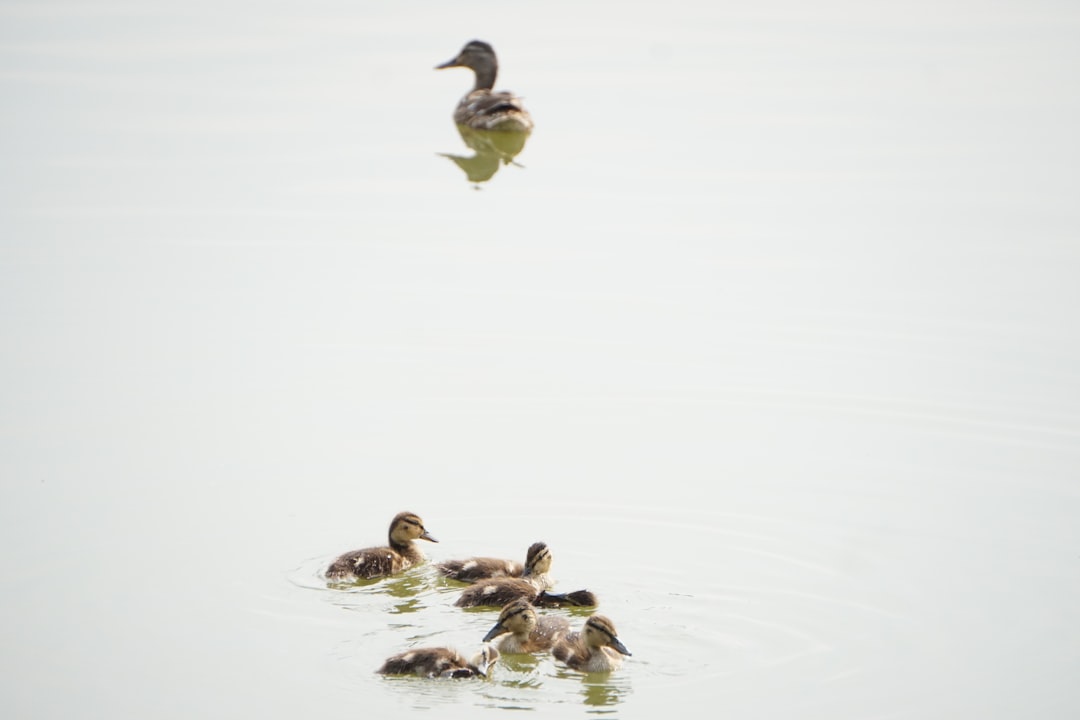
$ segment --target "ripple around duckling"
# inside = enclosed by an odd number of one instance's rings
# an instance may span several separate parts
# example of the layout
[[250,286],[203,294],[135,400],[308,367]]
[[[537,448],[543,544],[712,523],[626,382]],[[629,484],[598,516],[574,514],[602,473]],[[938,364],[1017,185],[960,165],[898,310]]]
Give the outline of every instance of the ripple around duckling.
[[395,615],[405,615],[418,613],[439,602],[440,591],[435,582],[436,574],[428,563],[415,566],[398,575],[386,578],[362,579],[350,582],[329,581],[326,577],[325,570],[331,558],[320,556],[307,560],[287,575],[288,580],[297,587],[322,593],[325,600],[347,610],[369,613],[389,613]]
[[[611,531],[605,530],[604,509],[577,508],[589,517],[589,531],[616,537],[615,526],[633,525],[634,575],[600,580],[597,589],[603,599],[600,611],[616,620],[621,637],[634,654],[612,678],[632,678],[636,687],[676,687],[712,678],[722,680],[721,689],[734,678],[798,674],[804,683],[851,683],[852,654],[866,651],[868,636],[900,641],[914,622],[902,599],[905,587],[889,577],[869,579],[857,570],[888,564],[869,546],[849,547],[850,527],[827,527],[764,515],[622,507],[611,509]],[[602,569],[603,554],[571,550],[560,555],[564,567],[579,563]],[[680,546],[695,549],[672,558],[666,538],[677,531]],[[580,518],[560,512],[571,528]]]

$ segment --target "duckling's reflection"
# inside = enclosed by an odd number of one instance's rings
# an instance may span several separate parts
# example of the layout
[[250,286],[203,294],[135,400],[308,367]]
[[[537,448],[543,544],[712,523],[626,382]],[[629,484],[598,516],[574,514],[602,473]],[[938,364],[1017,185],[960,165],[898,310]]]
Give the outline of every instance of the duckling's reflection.
[[625,696],[629,694],[629,686],[622,684],[622,680],[617,680],[605,674],[594,674],[583,679],[583,692],[585,705],[596,707],[612,707],[622,702]]
[[513,160],[523,150],[530,132],[498,130],[485,130],[473,128],[459,123],[457,127],[464,142],[475,154],[471,156],[466,156],[442,153],[441,155],[450,159],[464,171],[469,182],[478,184],[489,181],[502,166],[512,164],[522,167]]
[[335,597],[334,602],[348,608],[356,604],[355,596],[360,595],[386,595],[398,600],[386,609],[395,614],[418,612],[427,606],[424,600],[428,574],[424,571],[411,571],[402,575],[387,579],[362,579],[347,583],[328,583],[329,589],[345,591],[343,595]]

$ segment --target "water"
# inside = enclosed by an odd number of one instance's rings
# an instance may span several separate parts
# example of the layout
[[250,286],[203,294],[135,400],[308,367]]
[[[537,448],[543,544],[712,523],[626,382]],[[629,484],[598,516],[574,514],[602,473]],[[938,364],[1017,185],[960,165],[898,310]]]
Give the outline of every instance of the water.
[[[485,3],[366,7],[354,3],[262,4],[258,3],[2,3],[0,7],[0,237],[3,355],[0,516],[4,554],[0,708],[5,717],[272,716],[431,711],[454,718],[514,707],[560,717],[655,717],[675,706],[739,717],[1070,718],[1080,710],[1080,493],[1077,162],[1077,10],[1067,3],[802,3],[507,7]],[[335,553],[383,541],[390,516],[405,508],[420,513],[440,544],[424,546],[434,560],[480,554],[519,558],[535,539],[552,545],[559,590],[592,589],[633,655],[614,675],[581,677],[543,658],[502,662],[489,682],[434,683],[374,675],[384,657],[416,644],[449,644],[471,653],[496,615],[453,608],[456,588],[422,566],[389,583],[329,590],[318,573]],[[516,160],[478,187],[446,155],[469,154],[448,116],[470,81],[466,70],[432,70],[474,36],[493,42],[502,62],[500,85],[524,94],[538,128]]]

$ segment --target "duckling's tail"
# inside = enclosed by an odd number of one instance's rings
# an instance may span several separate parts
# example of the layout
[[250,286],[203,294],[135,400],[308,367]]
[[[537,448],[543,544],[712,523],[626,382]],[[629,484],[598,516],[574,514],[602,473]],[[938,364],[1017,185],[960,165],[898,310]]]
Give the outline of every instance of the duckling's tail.
[[566,593],[552,593],[545,591],[540,592],[533,602],[533,604],[541,607],[563,607],[567,606],[586,607],[594,607],[598,605],[598,600],[593,592],[586,590],[579,590]]

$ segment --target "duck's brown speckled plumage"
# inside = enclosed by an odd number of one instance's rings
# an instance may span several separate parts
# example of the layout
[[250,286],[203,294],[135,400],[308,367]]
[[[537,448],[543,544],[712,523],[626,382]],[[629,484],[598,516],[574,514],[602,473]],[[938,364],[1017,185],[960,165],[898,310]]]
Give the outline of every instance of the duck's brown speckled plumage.
[[547,592],[553,583],[549,575],[552,559],[551,550],[543,543],[536,543],[531,547],[527,564],[521,577],[496,577],[483,579],[464,589],[455,604],[459,607],[501,607],[522,597],[534,605],[545,607],[574,606],[595,606],[597,602],[594,594],[587,590],[561,594]]
[[388,537],[389,546],[365,548],[344,553],[332,562],[326,572],[327,578],[335,581],[378,578],[399,573],[424,560],[424,554],[414,545],[413,540],[420,539],[437,542],[426,530],[420,517],[411,512],[402,512],[395,516],[390,526]]
[[521,578],[490,578],[478,582],[464,589],[455,604],[459,607],[500,607],[516,599],[524,598],[530,602],[543,591],[527,579]]
[[498,650],[491,646],[485,645],[478,654],[471,659],[467,659],[455,650],[445,647],[428,647],[411,649],[388,658],[376,672],[387,675],[412,675],[431,678],[465,678],[479,676],[487,676],[491,667],[499,656]]
[[473,90],[463,97],[455,110],[454,119],[456,123],[481,130],[504,131],[527,133],[533,129],[533,121],[520,99],[508,91],[493,91],[498,69],[497,59],[492,46],[476,39],[466,44],[455,58],[435,67],[439,69],[454,67],[467,67],[475,72],[475,81]]
[[621,665],[623,655],[632,655],[618,638],[614,624],[606,616],[594,615],[587,619],[581,632],[570,633],[557,641],[552,651],[555,658],[572,669],[584,672],[611,672]]
[[449,560],[440,562],[435,565],[439,572],[450,578],[465,582],[474,582],[479,580],[497,577],[521,577],[528,571],[534,578],[543,574],[536,569],[538,562],[541,562],[545,553],[550,554],[550,550],[544,542],[536,542],[528,548],[525,564],[511,560],[489,557],[474,557],[461,560]]
[[496,646],[501,652],[510,654],[531,653],[549,650],[562,637],[570,631],[569,622],[563,617],[539,616],[530,602],[524,598],[520,598],[503,607],[498,620],[482,641],[487,642],[502,635]]
[[551,586],[549,574],[552,562],[552,554],[545,543],[535,543],[530,549],[529,563],[525,567],[521,577],[495,577],[480,580],[464,590],[456,603],[460,607],[476,607],[480,606],[501,607],[518,598],[524,598],[531,601]]

